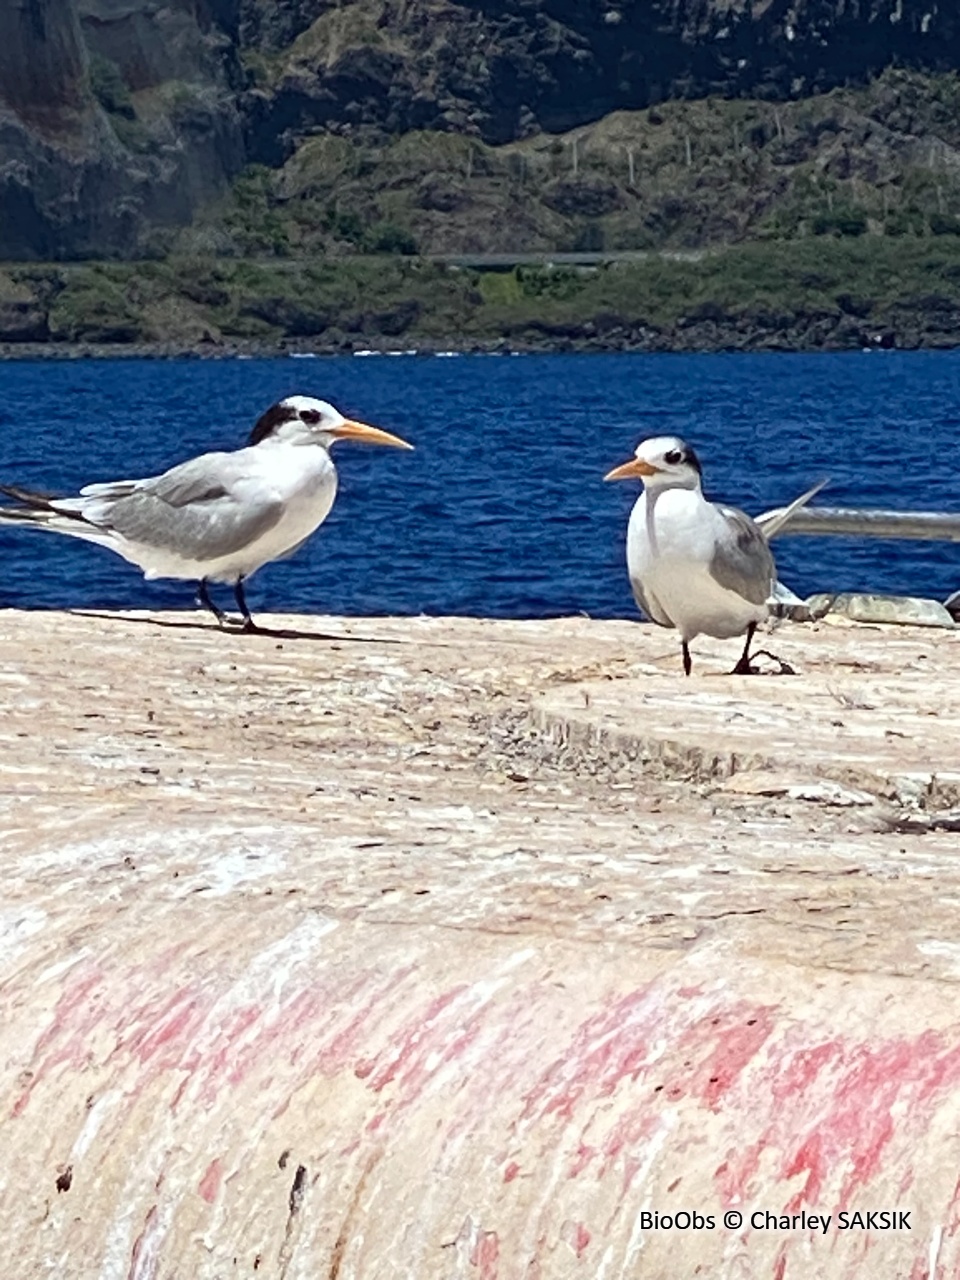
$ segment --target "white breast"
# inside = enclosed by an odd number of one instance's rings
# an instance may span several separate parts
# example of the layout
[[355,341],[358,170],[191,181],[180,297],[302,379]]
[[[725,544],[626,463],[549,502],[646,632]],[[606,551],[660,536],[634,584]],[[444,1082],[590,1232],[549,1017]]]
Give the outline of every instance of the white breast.
[[628,525],[627,558],[630,580],[646,600],[653,620],[677,628],[686,642],[701,633],[724,639],[744,633],[751,621],[760,621],[767,616],[767,605],[757,605],[719,584],[709,571],[724,524],[722,514],[695,489],[663,489],[652,498],[645,490],[635,505]]

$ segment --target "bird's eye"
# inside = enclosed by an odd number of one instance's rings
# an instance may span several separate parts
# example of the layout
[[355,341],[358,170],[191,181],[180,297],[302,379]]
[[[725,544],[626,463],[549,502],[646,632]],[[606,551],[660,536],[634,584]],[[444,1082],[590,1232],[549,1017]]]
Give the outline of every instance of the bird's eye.
[[683,460],[683,455],[681,451],[677,450],[672,450],[664,455],[664,460],[667,464],[674,465],[681,463]]
[[314,409],[302,409],[299,414],[301,420],[307,424],[314,425],[320,422],[321,418],[320,412]]

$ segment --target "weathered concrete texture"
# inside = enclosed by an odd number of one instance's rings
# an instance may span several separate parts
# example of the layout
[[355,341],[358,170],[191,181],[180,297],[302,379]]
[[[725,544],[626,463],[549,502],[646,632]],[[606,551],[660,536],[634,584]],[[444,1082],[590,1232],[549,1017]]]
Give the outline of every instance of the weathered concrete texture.
[[[0,1260],[12,1276],[440,1278],[754,1276],[948,1276],[960,1269],[960,1019],[958,1015],[960,856],[949,827],[960,796],[960,635],[927,629],[785,624],[768,643],[800,671],[797,677],[728,678],[738,645],[699,642],[693,679],[683,681],[673,635],[630,623],[273,618],[274,636],[225,635],[193,615],[99,617],[0,613],[0,680],[4,696],[0,910]],[[911,1230],[837,1230],[839,1211],[909,1211]],[[752,1212],[799,1213],[833,1214],[828,1230],[751,1228]],[[713,1230],[651,1231],[641,1213],[713,1215]],[[722,1226],[727,1209],[746,1215],[741,1229]]]

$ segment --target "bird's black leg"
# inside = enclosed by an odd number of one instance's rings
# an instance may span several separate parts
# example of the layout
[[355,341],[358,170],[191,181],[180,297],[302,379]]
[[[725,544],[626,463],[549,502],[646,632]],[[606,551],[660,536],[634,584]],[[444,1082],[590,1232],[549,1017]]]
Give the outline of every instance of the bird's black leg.
[[217,606],[212,600],[209,595],[206,580],[200,579],[198,586],[197,598],[199,603],[213,614],[217,619],[218,623],[222,626],[226,625],[229,621],[229,616]]
[[757,626],[756,622],[751,622],[747,629],[745,645],[741,656],[730,674],[749,675],[754,673],[750,665],[749,651]]
[[[746,675],[757,674],[757,669],[751,667],[749,651],[757,624],[752,622],[748,628],[746,642],[742,655],[730,674]],[[755,658],[760,655],[768,657],[779,664],[780,670],[775,674],[784,675],[797,675],[795,669],[777,655],[765,649],[756,650],[753,656]]]
[[687,641],[683,640],[682,645],[683,667],[685,676],[689,677],[692,669],[692,661]]
[[235,598],[239,609],[243,618],[243,630],[246,632],[252,632],[258,630],[247,605],[245,597],[244,586],[244,580],[241,576],[237,581],[234,588]]

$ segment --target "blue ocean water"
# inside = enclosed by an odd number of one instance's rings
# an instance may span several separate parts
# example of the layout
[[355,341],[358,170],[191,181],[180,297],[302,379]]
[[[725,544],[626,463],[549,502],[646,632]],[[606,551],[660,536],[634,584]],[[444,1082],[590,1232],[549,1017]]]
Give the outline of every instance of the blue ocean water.
[[[252,610],[380,614],[465,614],[496,617],[545,617],[581,612],[598,617],[635,617],[624,565],[624,531],[636,490],[632,484],[603,484],[603,473],[626,458],[644,435],[670,433],[685,436],[701,453],[707,494],[755,513],[786,502],[826,473],[833,481],[818,503],[960,511],[956,449],[960,411],[960,353],[873,353],[828,355],[603,355],[326,358],[311,360],[9,362],[0,364],[0,481],[68,493],[86,482],[151,475],[201,451],[238,447],[264,407],[294,391],[330,400],[348,414],[397,432],[416,444],[416,453],[337,445],[340,493],[330,518],[295,558],[263,568],[247,590]],[[60,537],[0,526],[0,607],[189,608],[194,588],[180,581],[146,583],[138,571],[104,549]],[[825,588],[945,596],[960,586],[960,548],[948,544],[784,537],[774,543],[781,578],[801,595]]]

